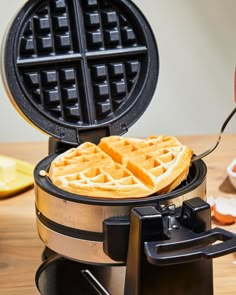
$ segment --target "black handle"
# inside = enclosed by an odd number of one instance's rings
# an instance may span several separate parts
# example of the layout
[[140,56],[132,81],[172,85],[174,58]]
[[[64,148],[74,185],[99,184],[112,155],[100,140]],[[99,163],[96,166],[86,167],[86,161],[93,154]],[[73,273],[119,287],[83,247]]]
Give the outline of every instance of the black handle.
[[[148,260],[151,264],[158,265],[178,264],[182,263],[189,262],[203,258],[209,259],[214,258],[228,254],[236,251],[236,235],[220,228],[217,228],[207,231],[202,234],[196,234],[196,237],[188,240],[177,242],[170,243],[162,242],[145,242],[144,248]],[[212,244],[216,242],[220,243]]]

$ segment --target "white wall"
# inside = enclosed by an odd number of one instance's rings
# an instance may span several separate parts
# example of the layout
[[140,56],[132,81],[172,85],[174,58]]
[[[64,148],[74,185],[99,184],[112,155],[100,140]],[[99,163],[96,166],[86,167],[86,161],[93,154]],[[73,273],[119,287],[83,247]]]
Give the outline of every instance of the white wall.
[[[233,76],[236,63],[236,0],[134,0],[148,19],[156,36],[160,57],[160,69],[158,85],[152,101],[146,112],[130,130],[127,135],[138,136],[145,136],[162,133],[174,135],[205,134],[217,134],[224,119],[234,107],[233,94]],[[31,141],[46,140],[48,137],[32,127],[18,114],[10,103],[1,83],[0,86],[0,141]],[[10,20],[25,1],[21,0],[13,0],[7,1],[0,0],[0,36],[1,40]],[[226,130],[227,133],[236,133],[236,116],[230,123]]]

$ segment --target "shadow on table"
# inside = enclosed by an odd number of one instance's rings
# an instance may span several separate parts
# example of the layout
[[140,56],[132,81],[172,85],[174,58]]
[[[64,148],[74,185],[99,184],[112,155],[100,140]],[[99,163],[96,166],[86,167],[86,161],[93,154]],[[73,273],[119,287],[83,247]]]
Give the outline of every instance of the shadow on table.
[[229,179],[229,177],[226,177],[224,181],[223,181],[219,187],[219,190],[224,193],[231,194],[236,194],[236,190],[235,189],[232,185]]

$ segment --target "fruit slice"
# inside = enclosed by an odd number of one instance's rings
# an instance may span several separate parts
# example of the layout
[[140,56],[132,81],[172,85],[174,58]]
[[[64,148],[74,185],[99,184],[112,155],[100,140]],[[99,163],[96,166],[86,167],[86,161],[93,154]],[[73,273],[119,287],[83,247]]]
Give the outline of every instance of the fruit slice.
[[231,198],[219,197],[215,199],[215,200],[213,208],[214,218],[219,222],[226,225],[227,224],[231,224],[235,223],[236,213],[236,200]]

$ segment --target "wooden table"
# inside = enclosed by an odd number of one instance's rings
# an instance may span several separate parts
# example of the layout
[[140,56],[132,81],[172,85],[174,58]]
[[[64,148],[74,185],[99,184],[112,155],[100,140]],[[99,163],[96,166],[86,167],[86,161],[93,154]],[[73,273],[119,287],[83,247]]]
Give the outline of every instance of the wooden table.
[[[37,269],[41,262],[41,256],[44,246],[38,237],[35,221],[34,196],[34,191],[31,189],[26,192],[10,198],[0,200],[0,295],[33,295],[38,293],[35,287],[34,278]],[[218,148],[210,155],[204,159],[208,167],[207,182],[207,196],[216,196],[236,197],[236,192],[232,187],[227,177],[226,170],[227,166],[236,155],[236,135],[224,135]],[[216,295],[224,294],[227,295],[236,294],[236,254],[231,254],[214,260],[214,286]],[[48,147],[47,142],[31,142],[27,143],[0,143],[0,154],[7,155],[36,164],[48,154]],[[218,136],[184,136],[178,137],[182,142],[190,146],[197,154],[212,146]],[[226,229],[236,233],[236,224],[223,227]],[[213,221],[213,226],[217,225]]]

